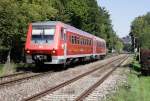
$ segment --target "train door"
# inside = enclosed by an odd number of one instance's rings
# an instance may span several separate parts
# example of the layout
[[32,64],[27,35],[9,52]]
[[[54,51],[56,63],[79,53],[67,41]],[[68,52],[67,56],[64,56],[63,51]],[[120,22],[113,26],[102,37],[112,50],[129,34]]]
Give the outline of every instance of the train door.
[[93,44],[93,53],[95,56],[96,52],[96,39],[94,37]]
[[65,27],[64,29],[64,54],[65,60],[67,57],[67,33]]

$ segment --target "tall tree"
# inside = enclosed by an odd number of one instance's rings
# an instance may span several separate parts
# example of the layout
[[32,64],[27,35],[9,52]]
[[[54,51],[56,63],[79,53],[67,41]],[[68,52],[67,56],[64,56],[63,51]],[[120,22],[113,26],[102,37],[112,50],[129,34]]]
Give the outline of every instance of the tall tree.
[[137,42],[135,43],[137,48],[139,45],[141,48],[145,48],[150,49],[150,39],[149,41],[150,35],[150,13],[149,11],[146,15],[140,16],[136,18],[135,19],[132,23],[131,26],[131,33],[130,34],[132,37],[133,42]]

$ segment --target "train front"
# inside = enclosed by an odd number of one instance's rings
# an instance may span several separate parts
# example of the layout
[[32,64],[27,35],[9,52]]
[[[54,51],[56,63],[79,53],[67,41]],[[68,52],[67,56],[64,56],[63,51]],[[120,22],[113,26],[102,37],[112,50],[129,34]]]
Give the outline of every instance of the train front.
[[25,46],[26,58],[26,62],[29,63],[33,63],[37,64],[42,63],[52,63],[57,64],[57,61],[52,61],[52,56],[56,56],[57,54],[57,47],[56,43],[57,45],[56,33],[57,29],[56,31],[56,25],[51,23],[50,24],[46,23],[33,23],[29,25],[29,29],[28,29],[26,42]]

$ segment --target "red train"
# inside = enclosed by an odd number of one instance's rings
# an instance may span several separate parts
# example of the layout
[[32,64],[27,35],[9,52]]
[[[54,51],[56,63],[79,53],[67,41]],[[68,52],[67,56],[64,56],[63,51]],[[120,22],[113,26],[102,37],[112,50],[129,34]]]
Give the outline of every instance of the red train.
[[46,22],[42,22],[32,23],[29,25],[29,29],[28,29],[26,42],[25,46],[26,56],[26,62],[29,63],[34,63],[39,64],[37,63],[52,64],[66,64],[72,62],[78,61],[82,61],[94,59],[99,59],[105,56],[106,54],[106,44],[105,40],[88,33],[71,26],[57,21],[50,21]]

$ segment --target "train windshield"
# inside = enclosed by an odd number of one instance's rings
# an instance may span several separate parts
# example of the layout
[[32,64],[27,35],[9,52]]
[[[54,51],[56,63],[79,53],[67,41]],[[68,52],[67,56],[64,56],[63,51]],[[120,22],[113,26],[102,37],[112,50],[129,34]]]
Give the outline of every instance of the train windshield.
[[37,27],[33,26],[32,31],[32,42],[37,43],[49,43],[53,42],[54,39],[55,27],[48,27],[40,26],[42,27],[38,26],[35,26]]

